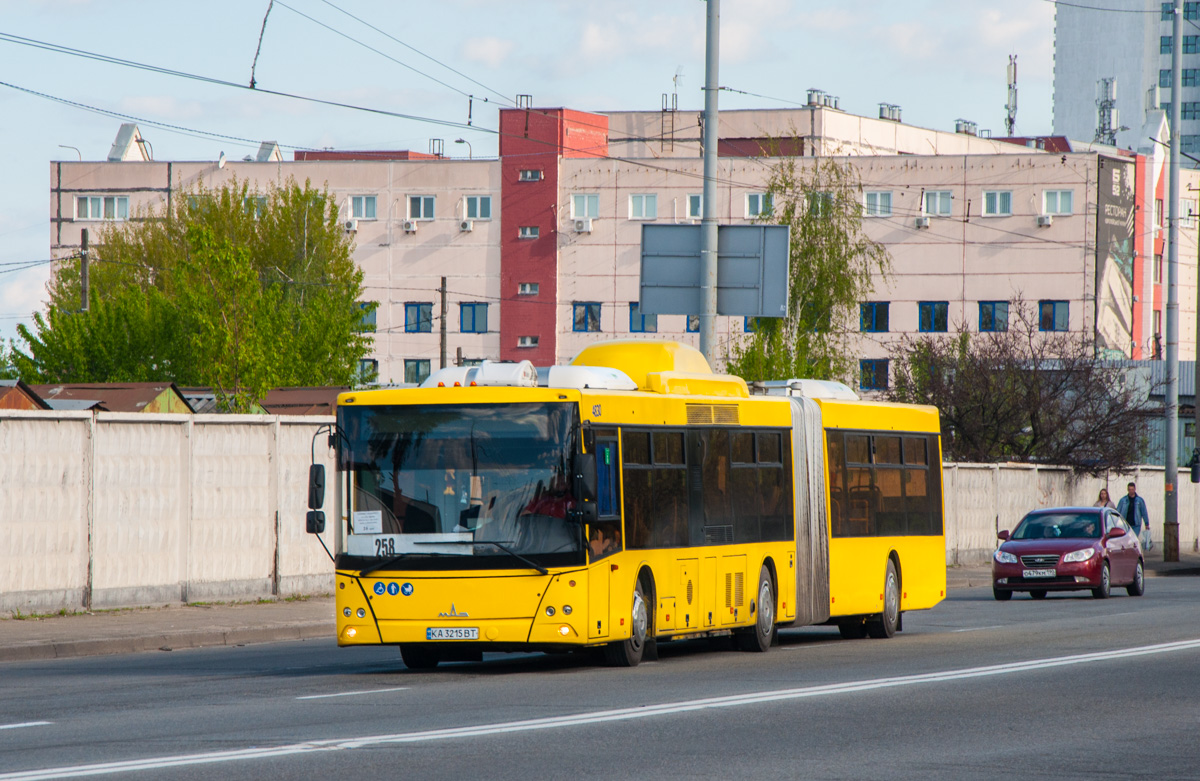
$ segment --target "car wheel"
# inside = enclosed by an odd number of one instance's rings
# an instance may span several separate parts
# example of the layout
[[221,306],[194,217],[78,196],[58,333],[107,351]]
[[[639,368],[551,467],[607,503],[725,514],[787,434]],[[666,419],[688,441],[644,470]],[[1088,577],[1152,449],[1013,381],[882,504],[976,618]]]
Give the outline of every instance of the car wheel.
[[401,644],[400,649],[401,657],[406,667],[412,670],[430,670],[436,668],[441,660],[441,650],[436,646],[421,644]]
[[838,621],[839,632],[844,639],[861,639],[867,636],[867,628],[864,619],[860,617],[851,618]]
[[1102,568],[1099,587],[1092,589],[1093,597],[1097,599],[1105,599],[1109,597],[1111,588],[1110,575],[1110,568],[1108,562],[1104,561]]
[[998,601],[1007,601],[1011,600],[1013,593],[1011,590],[1002,590],[993,588],[994,599]]
[[1143,596],[1145,587],[1144,584],[1144,570],[1142,561],[1138,560],[1133,581],[1127,588],[1127,592],[1129,596]]
[[768,650],[775,638],[775,597],[769,569],[764,565],[761,570],[757,594],[757,605],[754,606],[756,618],[755,626],[751,629],[738,632],[736,636],[738,646],[742,651],[763,652]]
[[896,631],[899,615],[900,590],[899,581],[894,562],[889,560],[886,571],[885,580],[884,605],[882,613],[866,622],[866,629],[871,638],[884,639],[893,637]]
[[1034,589],[1029,592],[1032,599],[1037,600],[1045,599],[1047,595],[1047,590],[1043,589]]
[[609,665],[620,667],[633,667],[638,665],[642,660],[647,640],[649,624],[648,609],[642,580],[639,576],[633,594],[631,612],[631,634],[628,639],[608,644],[604,647],[605,657]]

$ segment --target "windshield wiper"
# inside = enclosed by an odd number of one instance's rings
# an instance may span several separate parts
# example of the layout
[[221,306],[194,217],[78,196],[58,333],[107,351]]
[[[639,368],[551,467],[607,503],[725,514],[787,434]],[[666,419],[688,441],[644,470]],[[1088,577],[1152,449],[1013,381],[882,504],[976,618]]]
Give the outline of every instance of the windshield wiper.
[[358,577],[363,577],[378,570],[387,568],[397,563],[408,556],[410,554],[404,553],[375,563],[361,570]]
[[476,541],[475,544],[480,545],[491,545],[535,569],[542,575],[548,575],[548,569],[519,554],[506,546],[494,541]]

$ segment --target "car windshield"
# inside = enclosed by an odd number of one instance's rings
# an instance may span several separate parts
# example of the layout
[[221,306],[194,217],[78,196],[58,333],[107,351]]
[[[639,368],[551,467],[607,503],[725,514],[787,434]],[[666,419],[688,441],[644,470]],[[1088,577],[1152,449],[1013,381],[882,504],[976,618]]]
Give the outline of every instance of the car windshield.
[[[568,512],[575,503],[567,481],[575,448],[575,404],[562,403],[525,403],[498,405],[436,405],[339,408],[340,466],[347,478],[349,520],[347,552],[358,557],[406,552],[406,558],[439,553],[448,567],[478,567],[465,559],[484,557],[513,559],[514,553],[548,564],[566,563],[559,554],[582,558],[581,531]],[[398,535],[377,553],[352,539],[369,535]]]
[[1011,539],[1024,540],[1065,538],[1070,539],[1098,539],[1100,535],[1099,531],[1100,519],[1097,513],[1043,513],[1027,515],[1013,532]]

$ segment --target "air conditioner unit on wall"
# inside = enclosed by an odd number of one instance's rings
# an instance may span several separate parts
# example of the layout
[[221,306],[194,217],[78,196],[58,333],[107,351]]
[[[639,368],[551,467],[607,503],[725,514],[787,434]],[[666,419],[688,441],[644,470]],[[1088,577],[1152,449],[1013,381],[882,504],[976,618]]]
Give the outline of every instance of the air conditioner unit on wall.
[[574,219],[574,231],[578,233],[592,233],[592,220],[589,218]]
[[344,226],[345,231],[350,232],[356,232],[358,228],[358,221],[355,219],[349,219],[345,221]]
[[1047,227],[1053,225],[1053,217],[1050,215],[1040,215],[1037,219],[1037,225],[1040,227]]
[[404,231],[409,233],[413,233],[417,231],[417,222],[414,220],[405,220],[402,225]]
[[473,222],[470,220],[462,220],[460,223],[460,231],[465,232],[469,232],[473,230]]
[[915,224],[916,228],[930,228],[930,218],[926,216],[916,217]]

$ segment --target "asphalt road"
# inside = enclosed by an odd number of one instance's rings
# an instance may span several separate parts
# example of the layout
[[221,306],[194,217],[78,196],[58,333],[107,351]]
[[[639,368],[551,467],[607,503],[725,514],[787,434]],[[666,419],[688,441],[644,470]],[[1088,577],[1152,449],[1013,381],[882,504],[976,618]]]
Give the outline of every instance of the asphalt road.
[[392,648],[336,649],[333,639],[0,665],[0,780],[93,776],[160,779],[449,778],[528,779],[581,777],[648,778],[1013,779],[1196,778],[1200,776],[1200,578],[1155,578],[1142,599],[1116,592],[1107,602],[1073,594],[995,603],[988,588],[958,589],[934,611],[905,614],[905,631],[892,640],[842,640],[832,627],[783,631],[779,646],[764,655],[737,652],[706,641],[662,645],[660,660],[631,670],[610,669],[581,656],[488,655],[482,663],[449,664],[432,673],[409,673]]

